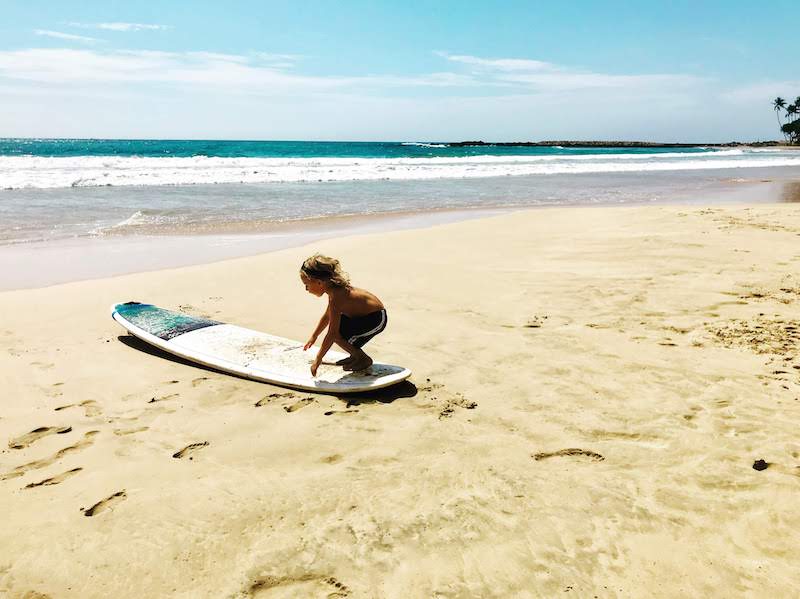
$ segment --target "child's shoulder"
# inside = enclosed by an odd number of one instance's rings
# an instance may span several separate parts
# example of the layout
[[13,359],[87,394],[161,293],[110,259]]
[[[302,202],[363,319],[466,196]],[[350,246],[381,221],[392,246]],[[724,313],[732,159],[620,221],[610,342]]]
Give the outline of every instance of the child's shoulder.
[[328,297],[329,303],[333,305],[350,299],[352,289],[348,287],[346,288],[336,288],[332,290],[328,293]]

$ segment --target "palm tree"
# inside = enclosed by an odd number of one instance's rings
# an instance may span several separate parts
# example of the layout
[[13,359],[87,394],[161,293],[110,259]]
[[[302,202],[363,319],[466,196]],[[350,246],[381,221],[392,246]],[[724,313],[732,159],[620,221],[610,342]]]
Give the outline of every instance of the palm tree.
[[791,104],[786,107],[787,119],[787,123],[780,128],[786,135],[787,133],[791,143],[797,143],[798,139],[798,124],[800,124],[800,119],[795,120],[794,115],[800,113],[800,108],[794,104]]
[[800,96],[797,96],[794,102],[795,107],[797,112],[800,113]]
[[800,119],[796,119],[795,121],[784,124],[781,129],[785,136],[789,138],[790,142],[794,144],[800,143]]
[[781,126],[780,115],[781,110],[786,107],[786,100],[781,97],[776,97],[773,101],[773,107],[776,113],[778,120],[779,127]]

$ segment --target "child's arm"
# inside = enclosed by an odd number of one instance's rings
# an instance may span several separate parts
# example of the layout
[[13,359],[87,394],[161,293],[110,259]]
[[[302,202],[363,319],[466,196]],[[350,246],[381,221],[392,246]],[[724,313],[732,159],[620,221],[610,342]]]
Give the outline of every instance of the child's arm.
[[312,376],[316,376],[316,372],[324,357],[333,344],[339,337],[339,325],[341,313],[335,306],[330,305],[328,315],[328,331],[324,339],[313,363],[311,367]]
[[329,322],[329,309],[326,309],[319,322],[316,328],[309,339],[304,346],[304,350],[308,350],[314,343],[318,337],[321,332],[325,329]]

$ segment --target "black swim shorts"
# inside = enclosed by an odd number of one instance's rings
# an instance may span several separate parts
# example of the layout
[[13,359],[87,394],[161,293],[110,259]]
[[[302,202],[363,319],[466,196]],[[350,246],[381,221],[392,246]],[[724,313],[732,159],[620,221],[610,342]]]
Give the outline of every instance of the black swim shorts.
[[361,347],[374,337],[385,329],[387,322],[387,316],[385,308],[363,316],[355,317],[349,317],[343,314],[340,317],[339,333],[347,342],[357,347]]

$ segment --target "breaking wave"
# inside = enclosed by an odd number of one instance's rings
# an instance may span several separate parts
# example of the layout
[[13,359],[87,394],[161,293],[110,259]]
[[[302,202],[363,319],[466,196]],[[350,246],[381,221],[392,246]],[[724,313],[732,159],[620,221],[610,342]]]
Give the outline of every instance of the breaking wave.
[[129,157],[88,156],[74,157],[0,156],[0,189],[32,189],[116,186],[173,186],[207,184],[314,182],[373,180],[414,180],[588,173],[750,168],[800,165],[800,152],[759,149],[730,149],[704,152],[622,153],[608,154],[503,156],[489,155],[458,157],[360,158],[245,158],[196,156],[190,157]]

